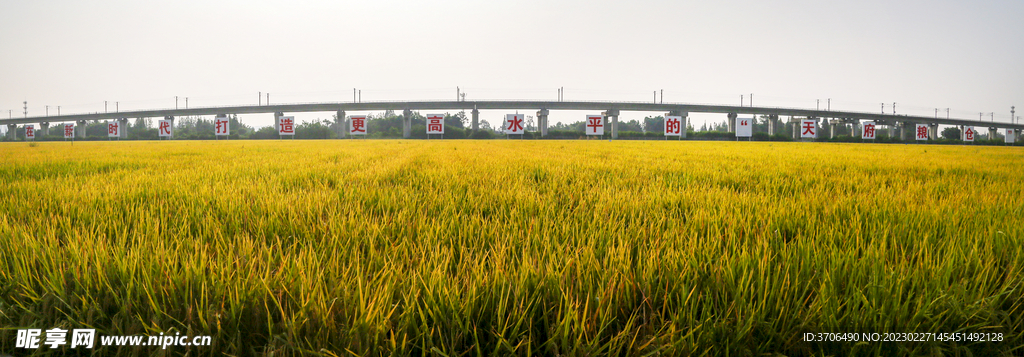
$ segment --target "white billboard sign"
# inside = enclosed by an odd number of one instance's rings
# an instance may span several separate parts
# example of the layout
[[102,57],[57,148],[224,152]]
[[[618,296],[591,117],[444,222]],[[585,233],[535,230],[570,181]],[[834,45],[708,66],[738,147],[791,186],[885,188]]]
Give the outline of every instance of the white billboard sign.
[[1015,142],[1015,131],[1012,129],[1006,129],[1004,140],[1004,143],[1008,143],[1011,144]]
[[872,140],[876,138],[876,126],[874,122],[864,122],[862,126],[862,139],[868,140]]
[[744,137],[748,138],[752,137],[752,130],[753,118],[736,118],[736,131],[735,135],[737,138]]
[[217,116],[215,119],[215,136],[224,136],[229,135],[229,121],[227,116]]
[[667,136],[681,136],[682,128],[682,116],[665,116],[664,135]]
[[816,138],[818,129],[816,120],[811,119],[802,119],[800,127],[800,138]]
[[976,130],[971,126],[965,126],[962,135],[962,140],[968,142],[972,142],[975,140]]
[[158,120],[158,133],[160,137],[171,137],[173,133],[173,126],[171,120]]
[[349,117],[349,135],[367,135],[366,119],[366,115],[354,115]]
[[113,121],[111,122],[107,122],[107,125],[108,137],[119,137],[120,135],[120,129],[121,129],[118,121]]
[[34,139],[35,137],[34,125],[27,125],[23,128],[25,128],[25,133],[26,139]]
[[504,133],[507,134],[522,134],[525,132],[524,121],[524,114],[507,114],[503,127]]
[[596,136],[604,135],[604,117],[601,115],[587,115],[585,123],[585,131],[586,135],[598,135]]
[[928,125],[926,124],[916,124],[915,136],[918,141],[924,140],[928,140]]
[[74,138],[75,130],[75,125],[73,124],[64,124],[63,126],[64,138],[67,139],[72,139]]
[[293,116],[282,116],[277,120],[279,121],[278,126],[279,135],[295,135],[295,120]]
[[428,114],[426,117],[426,134],[444,134],[444,115],[440,114]]

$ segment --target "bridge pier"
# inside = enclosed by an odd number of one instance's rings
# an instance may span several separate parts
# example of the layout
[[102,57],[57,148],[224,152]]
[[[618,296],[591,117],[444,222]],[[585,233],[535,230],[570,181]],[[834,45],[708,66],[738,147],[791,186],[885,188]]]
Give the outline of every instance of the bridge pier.
[[998,129],[994,127],[989,127],[989,132],[988,139],[991,140],[995,140],[997,137],[997,131]]
[[540,131],[541,137],[547,136],[548,130],[548,120],[549,110],[545,109],[542,109],[537,112],[538,122],[538,126]]
[[618,109],[609,109],[601,114],[607,118],[610,118],[610,120],[606,119],[606,123],[610,123],[611,131],[611,139],[618,139],[618,117],[620,113]]
[[49,122],[42,122],[41,121],[40,126],[43,132],[43,136],[48,136],[48,134]]
[[275,112],[273,115],[275,132],[279,133],[280,127],[280,117],[284,116],[284,112]]
[[800,128],[801,120],[797,118],[791,117],[790,118],[790,125],[791,123],[793,129],[792,132],[792,139],[795,140],[799,140],[800,138]]
[[412,111],[409,109],[405,109],[403,112],[403,138],[407,139],[411,137],[411,123]]
[[471,111],[471,123],[472,133],[474,133],[478,131],[479,127],[479,112],[480,111],[475,108]]
[[735,133],[735,122],[737,117],[737,113],[728,113],[727,116],[728,120],[727,121],[728,132],[733,133]]
[[769,136],[772,136],[776,134],[779,119],[777,114],[770,114],[768,117],[768,132]]
[[938,123],[928,123],[929,127],[929,136],[931,140],[939,140]]
[[344,110],[338,110],[336,113],[336,118],[335,122],[338,138],[345,139],[347,132],[347,125],[346,114]]
[[118,118],[119,126],[119,136],[118,134],[119,139],[127,139],[128,135],[128,118],[120,118],[119,120]]
[[17,125],[15,124],[8,124],[7,127],[7,139],[12,141],[16,139]]
[[86,135],[87,121],[85,120],[80,120],[76,122],[75,133],[75,139],[84,140],[86,139]]

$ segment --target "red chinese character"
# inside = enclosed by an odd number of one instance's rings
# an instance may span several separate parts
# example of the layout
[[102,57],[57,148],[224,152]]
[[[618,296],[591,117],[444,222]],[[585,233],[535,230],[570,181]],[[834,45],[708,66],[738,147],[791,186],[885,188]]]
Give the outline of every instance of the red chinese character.
[[875,135],[875,125],[871,124],[869,124],[864,126],[864,137],[874,137]]
[[679,120],[675,118],[671,118],[671,119],[666,120],[666,131],[669,133],[679,133],[681,128],[680,127],[680,120]]
[[523,119],[518,115],[513,115],[506,121],[510,124],[507,129],[512,132],[516,132],[522,130],[523,130]]
[[917,128],[917,137],[920,138],[927,138],[928,134],[927,132],[928,128],[924,126],[920,126],[918,127]]
[[33,127],[27,127],[25,128],[26,136],[29,137],[33,137],[34,135],[34,131]]
[[284,133],[293,133],[294,131],[294,120],[291,118],[282,118],[281,121],[281,131]]
[[159,125],[160,133],[163,134],[171,134],[170,127],[170,123],[167,121],[161,121]]
[[365,132],[365,118],[359,117],[360,118],[354,117],[352,119],[352,132]]
[[801,135],[815,135],[814,128],[815,130],[815,123],[813,122],[808,121],[803,123],[803,129],[804,129]]
[[430,119],[430,121],[428,125],[428,131],[435,132],[443,131],[442,130],[442,124],[440,119]]
[[108,134],[112,134],[117,135],[118,133],[118,124],[116,123],[112,123],[108,124]]
[[973,140],[974,138],[974,131],[970,128],[968,128],[965,132],[965,136],[967,140]]
[[65,125],[64,128],[64,133],[65,137],[69,137],[73,135],[74,126],[70,125]]
[[216,132],[218,133],[222,133],[226,132],[227,128],[227,121],[218,119],[216,122]]
[[588,117],[588,122],[587,127],[593,128],[592,132],[596,134],[596,129],[599,128],[603,127],[600,117]]

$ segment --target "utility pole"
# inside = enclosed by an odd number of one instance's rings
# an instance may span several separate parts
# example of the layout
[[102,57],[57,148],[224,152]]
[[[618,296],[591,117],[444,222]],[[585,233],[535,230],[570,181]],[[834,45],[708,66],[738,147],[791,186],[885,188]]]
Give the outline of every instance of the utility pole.
[[741,95],[741,100],[740,107],[743,107],[744,105],[744,95]]
[[1015,120],[1015,106],[1011,106],[1011,123],[1015,123],[1014,118]]
[[258,106],[262,106],[262,92],[258,92]]
[[175,96],[175,108],[177,111],[178,107],[178,96]]
[[752,108],[753,106],[752,101],[753,95],[751,92],[749,99],[749,104]]
[[361,90],[359,90],[358,93],[358,97],[360,104],[361,102]]
[[661,98],[661,102],[659,103],[663,104],[664,102],[663,89],[660,90]]
[[185,97],[185,109],[188,109],[188,97]]
[[946,108],[947,118],[948,120],[950,117],[950,108]]
[[884,103],[885,105],[884,101],[882,104],[881,102],[881,114],[885,115],[884,114]]
[[104,112],[106,113],[108,111],[107,108],[107,101],[104,101]]
[[819,110],[820,110],[820,99],[816,99],[816,111]]
[[935,108],[935,118],[937,119],[938,108]]
[[892,107],[892,111],[893,115],[897,115],[896,114],[895,110],[896,102],[894,102]]
[[456,99],[458,102],[461,97],[461,94],[460,87],[457,86],[457,94]]
[[357,89],[355,88],[353,88],[353,103],[357,102],[356,101]]
[[119,102],[115,102],[115,112],[119,112]]
[[24,107],[24,111],[23,113],[26,118],[27,118],[27,101],[24,101],[23,103]]
[[827,111],[830,111],[830,103],[831,99],[829,98],[828,97],[827,104]]
[[50,116],[48,114],[48,110],[49,106],[48,105],[44,107],[46,108],[45,110],[46,116]]
[[60,110],[61,106],[57,106],[58,114],[59,117],[61,115]]

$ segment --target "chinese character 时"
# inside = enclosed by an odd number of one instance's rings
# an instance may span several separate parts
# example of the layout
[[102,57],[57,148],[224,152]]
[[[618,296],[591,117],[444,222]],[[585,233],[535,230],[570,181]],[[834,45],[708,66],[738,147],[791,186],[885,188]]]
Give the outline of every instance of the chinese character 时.
[[50,346],[51,349],[57,348],[57,346],[63,345],[67,344],[66,337],[68,330],[65,330],[57,328],[52,328],[54,329],[46,330],[46,340],[43,344],[51,345]]
[[93,348],[95,337],[95,329],[74,329],[72,333],[71,348],[74,348],[78,346],[82,346],[89,349]]
[[118,124],[114,123],[110,123],[112,124],[108,124],[108,134],[117,134],[118,132]]
[[35,349],[39,347],[40,337],[42,332],[41,329],[18,329],[17,334],[15,348]]

